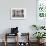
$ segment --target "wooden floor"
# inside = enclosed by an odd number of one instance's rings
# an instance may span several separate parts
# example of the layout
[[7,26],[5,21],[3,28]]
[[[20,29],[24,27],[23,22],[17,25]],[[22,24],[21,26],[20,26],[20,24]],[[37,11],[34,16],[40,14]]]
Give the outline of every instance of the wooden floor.
[[[10,42],[10,44],[9,42],[7,46],[15,46],[15,41],[14,43]],[[32,43],[34,42],[30,43],[30,46],[37,46],[37,43]],[[4,46],[4,45],[3,41],[2,44],[0,41],[0,46]],[[41,46],[46,46],[46,44],[45,42],[44,45]],[[24,44],[24,46],[25,46],[25,45]]]

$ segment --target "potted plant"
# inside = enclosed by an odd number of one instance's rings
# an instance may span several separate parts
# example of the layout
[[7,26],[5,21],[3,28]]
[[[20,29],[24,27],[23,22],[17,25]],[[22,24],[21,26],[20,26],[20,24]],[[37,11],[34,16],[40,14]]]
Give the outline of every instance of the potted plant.
[[35,32],[33,35],[36,37],[38,42],[40,43],[40,41],[42,38],[46,38],[43,36],[46,36],[46,33],[44,32]]

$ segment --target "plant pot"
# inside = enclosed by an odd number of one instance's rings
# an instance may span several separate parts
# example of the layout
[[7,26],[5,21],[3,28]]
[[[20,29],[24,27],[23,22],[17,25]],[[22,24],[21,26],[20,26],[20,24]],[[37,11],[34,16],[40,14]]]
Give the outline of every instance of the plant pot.
[[37,39],[37,43],[40,43],[40,39]]
[[45,39],[38,39],[37,42],[41,44],[42,43],[43,43]]
[[44,40],[46,39],[40,39],[40,43],[44,43]]

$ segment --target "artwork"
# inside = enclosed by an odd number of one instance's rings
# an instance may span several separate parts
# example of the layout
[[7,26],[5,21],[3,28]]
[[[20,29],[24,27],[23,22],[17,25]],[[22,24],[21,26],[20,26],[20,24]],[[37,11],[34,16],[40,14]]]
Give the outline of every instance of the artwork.
[[26,18],[26,8],[11,8],[11,19],[22,19]]
[[[46,0],[37,0],[37,2],[36,6],[37,4],[36,8],[37,6],[36,10],[37,8],[36,20],[36,24],[40,26],[40,25],[43,26],[41,25],[46,26]],[[45,28],[46,28],[46,27],[45,26]]]
[[46,18],[46,0],[38,0],[37,3],[37,14],[39,18]]

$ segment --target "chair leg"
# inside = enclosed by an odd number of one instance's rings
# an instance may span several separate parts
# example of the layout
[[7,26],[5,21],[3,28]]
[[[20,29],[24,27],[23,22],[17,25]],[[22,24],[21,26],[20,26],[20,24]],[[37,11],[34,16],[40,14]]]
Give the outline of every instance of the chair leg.
[[7,34],[5,34],[5,40],[4,43],[5,41],[5,46],[7,46]]
[[7,46],[7,42],[5,40],[5,46]]

